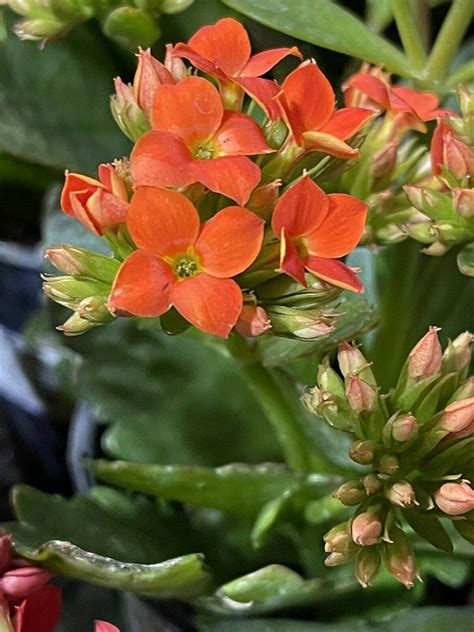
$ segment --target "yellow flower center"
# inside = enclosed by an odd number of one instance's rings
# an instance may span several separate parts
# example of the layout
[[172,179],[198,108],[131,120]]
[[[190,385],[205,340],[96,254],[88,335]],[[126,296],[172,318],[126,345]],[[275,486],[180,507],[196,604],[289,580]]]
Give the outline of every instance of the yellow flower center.
[[194,150],[194,158],[198,160],[208,160],[214,158],[215,147],[211,144],[198,144]]
[[195,255],[188,253],[182,253],[173,257],[172,267],[174,275],[180,279],[185,279],[198,274],[201,270],[198,259]]

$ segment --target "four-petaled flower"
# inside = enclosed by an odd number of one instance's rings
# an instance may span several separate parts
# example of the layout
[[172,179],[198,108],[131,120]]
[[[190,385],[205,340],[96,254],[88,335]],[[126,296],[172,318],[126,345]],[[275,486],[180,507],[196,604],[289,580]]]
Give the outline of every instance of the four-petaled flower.
[[336,286],[357,292],[363,291],[363,286],[353,271],[337,259],[349,253],[358,244],[364,228],[368,206],[358,199],[346,194],[326,194],[309,177],[305,176],[283,194],[277,204],[272,219],[272,227],[275,234],[281,241],[280,258],[280,269],[306,287],[305,269],[322,279]]
[[245,270],[255,259],[262,245],[264,222],[248,209],[234,206],[224,208],[201,226],[197,210],[185,196],[177,192],[151,187],[140,187],[132,198],[128,214],[128,228],[138,248],[124,262],[118,272],[109,299],[109,307],[113,313],[149,317],[160,316],[173,305],[183,317],[201,330],[218,336],[227,337],[239,318],[243,303],[242,290],[231,278]]
[[136,186],[153,186],[179,188],[199,182],[212,191],[223,194],[241,205],[245,204],[260,178],[260,168],[246,156],[268,153],[274,151],[267,146],[260,128],[255,121],[245,114],[224,110],[219,92],[208,80],[198,77],[187,77],[175,85],[167,84],[158,87],[155,94],[153,109],[153,130],[141,137],[135,146],[131,156],[131,171]]
[[111,228],[126,221],[128,202],[128,194],[124,183],[111,164],[100,164],[98,170],[100,181],[80,174],[67,172],[60,202],[64,212],[75,217],[81,222],[92,232],[97,235],[102,235],[105,228]]
[[359,156],[359,151],[344,142],[355,134],[373,114],[373,111],[356,107],[351,107],[335,110],[335,95],[330,83],[314,62],[304,62],[286,78],[282,85],[282,89],[277,98],[280,105],[283,117],[296,144],[308,151],[319,151],[343,158],[353,158]]
[[238,106],[241,102],[241,97],[244,91],[262,107],[271,120],[279,119],[280,113],[274,98],[279,91],[278,83],[262,77],[287,55],[302,56],[297,47],[272,49],[251,56],[251,47],[248,35],[243,26],[232,18],[223,18],[213,25],[205,26],[198,30],[186,44],[180,43],[175,46],[173,54],[188,59],[195,67],[217,79],[224,94],[231,92],[234,86],[234,100]]

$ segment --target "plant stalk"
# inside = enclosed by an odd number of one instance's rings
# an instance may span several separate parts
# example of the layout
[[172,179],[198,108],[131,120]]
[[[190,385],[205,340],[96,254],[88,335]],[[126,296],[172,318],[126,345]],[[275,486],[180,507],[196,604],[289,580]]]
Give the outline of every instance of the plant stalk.
[[414,69],[418,71],[425,66],[427,58],[426,52],[417,25],[416,19],[411,6],[409,0],[391,0],[391,5],[393,14],[402,43],[407,56]]

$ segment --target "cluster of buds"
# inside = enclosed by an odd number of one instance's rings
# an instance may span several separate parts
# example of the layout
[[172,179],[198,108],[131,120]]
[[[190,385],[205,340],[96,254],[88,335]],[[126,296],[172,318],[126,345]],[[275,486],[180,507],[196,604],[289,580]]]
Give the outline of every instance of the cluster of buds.
[[458,256],[458,266],[461,272],[469,276],[474,276],[474,94],[466,88],[459,88],[458,97],[462,117],[453,117],[439,121],[433,135],[431,147],[431,164],[433,176],[426,186],[406,186],[405,191],[416,212],[411,215],[404,228],[409,236],[426,245],[424,252],[430,255],[438,256],[442,255],[455,245],[465,244]]
[[446,551],[452,551],[452,542],[440,519],[448,519],[461,536],[474,543],[474,464],[472,446],[474,438],[474,377],[467,378],[474,337],[466,331],[450,343],[443,353],[436,328],[432,327],[409,354],[396,386],[387,393],[381,393],[370,365],[358,348],[347,343],[341,343],[338,354],[339,372],[332,368],[327,360],[319,367],[317,385],[305,393],[302,400],[308,409],[334,427],[351,434],[354,440],[350,453],[352,460],[366,468],[361,478],[343,483],[333,494],[344,506],[356,508],[352,518],[332,529],[325,537],[325,549],[329,554],[325,564],[332,566],[355,560],[355,576],[363,586],[369,585],[383,563],[393,577],[408,587],[412,586],[418,574],[415,556],[406,532],[407,526],[436,547]]
[[92,18],[98,18],[101,22],[104,33],[124,48],[135,49],[140,45],[151,46],[161,35],[158,20],[160,14],[171,14],[179,12],[190,6],[194,0],[132,0],[122,3],[112,0],[103,0],[99,2],[92,0],[1,0],[0,4],[8,4],[12,10],[25,18],[15,25],[15,32],[21,39],[45,41],[57,38],[63,35],[75,26]]

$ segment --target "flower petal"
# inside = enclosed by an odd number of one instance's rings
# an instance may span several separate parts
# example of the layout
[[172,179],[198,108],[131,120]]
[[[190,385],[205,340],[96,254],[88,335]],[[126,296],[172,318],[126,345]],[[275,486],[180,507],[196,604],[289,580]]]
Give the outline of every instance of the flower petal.
[[433,133],[430,151],[430,157],[433,174],[437,175],[437,174],[441,173],[441,166],[443,163],[443,155],[445,142],[448,135],[453,133],[452,132],[451,128],[447,122],[443,120],[440,120],[437,125]]
[[205,26],[198,30],[191,38],[187,44],[203,57],[212,62],[226,74],[230,77],[238,75],[248,62],[251,52],[251,48],[248,35],[241,23],[232,18],[225,18],[220,20],[213,25]]
[[364,291],[363,285],[352,270],[340,261],[335,259],[329,259],[318,257],[310,256],[305,259],[306,268],[312,273],[323,280],[335,286],[359,293]]
[[317,151],[332,155],[344,159],[357,158],[360,153],[358,149],[352,147],[342,140],[333,135],[317,131],[309,131],[303,133],[303,146],[309,151]]
[[128,202],[128,196],[125,184],[111,164],[103,164],[105,163],[99,165],[98,172],[100,180],[108,190],[110,192],[115,196]]
[[358,243],[363,232],[368,208],[366,204],[353,196],[335,193],[327,196],[329,200],[329,209],[322,223],[317,227],[315,231],[305,237],[304,242],[310,254],[328,258],[339,258],[349,253]]
[[205,273],[201,273],[174,284],[171,291],[171,301],[181,315],[195,326],[205,332],[216,336],[227,337],[239,318],[242,309],[243,301],[242,291],[235,281],[228,279],[218,279]]
[[180,138],[168,132],[156,131],[150,131],[142,136],[135,145],[130,158],[131,171],[135,186],[150,186],[181,187],[186,186],[194,182],[190,167],[192,160],[191,153]]
[[203,225],[201,232],[196,243],[196,251],[200,255],[201,263],[206,272],[215,277],[222,278],[232,277],[242,272],[251,265],[258,255],[263,241],[264,221],[249,210],[236,206],[232,206],[223,209]]
[[216,66],[214,62],[207,59],[201,55],[194,49],[188,45],[183,43],[177,43],[172,50],[172,56],[186,59],[196,68],[210,75],[222,80],[227,80],[228,78],[226,74]]
[[[125,222],[127,218],[127,214],[128,202],[118,198],[103,189],[97,189],[89,198],[83,209],[88,218],[87,222],[83,222],[87,227],[89,222],[93,223],[95,227],[95,232],[100,235],[103,233],[103,229],[115,226],[120,223]],[[78,212],[77,217],[83,221]]]
[[277,48],[269,50],[253,55],[240,73],[242,77],[259,77],[266,73],[287,56],[292,55],[296,56],[302,59],[302,54],[296,46],[291,48]]
[[305,271],[305,265],[295,244],[285,236],[285,231],[283,228],[280,235],[281,246],[280,244],[280,270],[294,279],[306,288]]
[[62,605],[62,593],[60,588],[50,585],[46,585],[40,590],[32,594],[19,605],[16,612],[16,616],[15,629],[19,632],[54,632],[59,621]]
[[153,109],[153,125],[154,129],[171,132],[177,135],[188,145],[204,140],[215,133],[219,127],[223,116],[223,106],[218,90],[207,80],[201,77],[190,76],[185,78],[176,84],[165,84],[158,87],[155,94]]
[[306,176],[300,180],[282,195],[276,205],[272,219],[272,227],[275,235],[279,236],[283,228],[287,237],[298,237],[310,234],[322,223],[329,209],[329,199],[322,189]]
[[321,132],[335,136],[341,140],[345,140],[352,137],[357,132],[358,132],[368,119],[374,116],[374,112],[368,109],[353,107],[348,107],[336,111],[331,118],[321,130]]
[[66,171],[65,180],[61,194],[60,204],[63,211],[67,214],[72,216],[76,215],[70,195],[78,192],[87,192],[92,193],[98,188],[105,188],[102,183],[90,177],[79,174]]
[[270,120],[274,121],[280,118],[281,114],[280,108],[276,99],[281,90],[280,86],[275,81],[267,79],[249,77],[240,77],[235,80],[243,89],[264,111]]
[[144,317],[156,317],[166,312],[170,306],[170,288],[174,281],[170,266],[161,259],[137,249],[122,264],[116,276],[108,302],[108,307],[115,316],[126,315],[132,315]]
[[196,240],[199,232],[200,224],[199,215],[193,204],[182,194],[164,189],[152,187],[139,187],[131,200],[128,213],[128,226],[132,237],[138,247],[152,254],[162,256],[179,252],[185,252]]
[[403,104],[407,104],[410,109],[415,112],[420,119],[425,122],[447,115],[453,115],[454,113],[447,109],[438,109],[439,103],[439,99],[435,94],[428,92],[418,92],[404,86],[396,86],[392,88],[392,102],[394,111],[408,111],[403,108]]
[[241,113],[226,111],[223,118],[222,124],[215,136],[221,155],[228,155],[232,156],[241,155],[251,155],[269,153],[274,152],[266,143],[260,127],[251,117]]
[[385,109],[390,108],[390,87],[383,81],[379,78],[366,73],[358,73],[350,78],[345,85],[345,89],[352,88],[359,90],[367,96],[374,102],[381,107]]
[[332,88],[328,80],[315,63],[304,63],[287,76],[282,85],[282,93],[280,97],[280,102],[283,108],[285,118],[297,142],[301,142],[301,135],[304,131],[319,130],[330,120],[335,108],[335,96]]
[[194,160],[192,163],[192,172],[194,180],[200,182],[213,192],[220,193],[233,200],[242,206],[247,202],[251,193],[260,180],[260,168],[248,158],[243,156],[224,156],[224,157],[208,160]]

